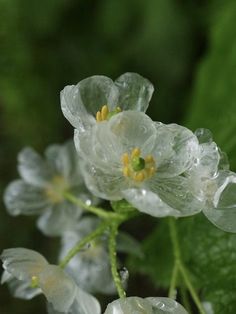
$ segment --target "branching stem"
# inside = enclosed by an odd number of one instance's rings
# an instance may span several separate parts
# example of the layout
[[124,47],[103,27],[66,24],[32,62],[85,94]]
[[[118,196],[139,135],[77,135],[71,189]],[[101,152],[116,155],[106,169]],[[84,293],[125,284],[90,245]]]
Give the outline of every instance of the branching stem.
[[173,246],[175,262],[173,271],[172,276],[171,284],[169,293],[172,297],[173,292],[171,291],[175,291],[176,283],[176,277],[177,277],[176,273],[179,271],[181,274],[186,286],[191,294],[192,298],[196,305],[198,309],[200,314],[206,314],[198,295],[191,281],[188,271],[183,262],[181,258],[181,253],[179,244],[175,218],[170,217],[172,218],[169,218],[169,226],[171,239]]

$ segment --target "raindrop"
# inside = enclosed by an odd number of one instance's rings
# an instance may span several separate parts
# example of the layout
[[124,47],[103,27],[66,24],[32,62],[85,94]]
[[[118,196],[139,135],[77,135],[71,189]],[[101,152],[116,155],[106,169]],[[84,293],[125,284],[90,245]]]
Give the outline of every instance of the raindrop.
[[129,277],[129,273],[126,267],[121,267],[123,268],[119,269],[119,272],[122,284],[125,285],[127,282]]

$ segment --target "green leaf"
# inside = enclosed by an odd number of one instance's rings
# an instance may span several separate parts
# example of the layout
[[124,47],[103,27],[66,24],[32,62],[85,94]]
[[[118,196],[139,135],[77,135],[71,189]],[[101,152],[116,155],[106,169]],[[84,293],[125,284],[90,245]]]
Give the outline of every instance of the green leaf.
[[236,47],[235,25],[236,13],[236,1],[226,1],[220,8],[217,13],[215,12],[211,22],[210,39],[209,48],[198,69],[194,86],[191,106],[186,119],[187,126],[193,129],[204,127],[210,129],[213,133],[215,139],[221,148],[228,153],[231,164],[236,170],[236,160],[235,156],[236,150],[236,103]]
[[[231,314],[236,314],[236,235],[224,232],[218,229],[208,221],[206,217],[201,214],[187,218],[183,218],[176,221],[177,228],[182,260],[184,261],[190,275],[193,284],[197,290],[202,301],[211,302],[214,310],[214,314],[220,314],[224,313]],[[173,249],[169,235],[167,219],[162,219],[160,223],[151,235],[144,241],[143,245],[145,257],[145,263],[138,259],[130,259],[130,265],[143,274],[149,275],[155,285],[164,288],[168,288],[170,281],[173,264]]]

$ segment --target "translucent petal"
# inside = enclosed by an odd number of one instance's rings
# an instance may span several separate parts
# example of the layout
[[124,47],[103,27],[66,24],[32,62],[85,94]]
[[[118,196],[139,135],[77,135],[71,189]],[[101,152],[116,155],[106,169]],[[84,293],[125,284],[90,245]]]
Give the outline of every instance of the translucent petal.
[[25,280],[30,282],[32,277],[33,276],[37,276],[48,263],[42,255],[35,251],[23,248],[10,248],[12,249],[7,249],[2,252],[1,257],[3,263],[3,267],[6,271],[19,280]]
[[146,111],[153,93],[154,89],[153,85],[146,79],[136,73],[125,73],[118,78],[115,83],[119,90],[119,96],[118,105],[124,110],[134,110],[141,111],[145,112]]
[[97,111],[101,110],[103,105],[108,105],[109,108],[113,109],[117,103],[118,97],[118,90],[114,84],[112,80],[104,76],[93,76],[83,80],[76,85],[66,86],[61,93],[61,107],[64,115],[74,127],[78,129],[79,132],[83,132],[94,124]]
[[52,304],[54,309],[60,312],[67,312],[71,306],[75,299],[76,291],[76,286],[73,280],[59,267],[55,265],[48,265],[44,267],[42,272],[38,275],[39,285],[46,297],[48,302]]
[[[76,297],[75,298],[73,303],[70,307],[68,311],[66,311],[66,314],[101,314],[101,310],[100,305],[96,298],[82,290],[77,287]],[[49,303],[47,307],[48,313],[51,314],[58,314],[63,313],[54,309],[52,305]]]
[[236,232],[236,174],[231,172],[225,171],[221,171],[216,179],[212,182],[213,188],[215,187],[214,199],[209,205],[204,208],[203,212],[211,222],[221,229],[228,232]]
[[127,183],[121,172],[117,174],[116,169],[114,175],[112,172],[108,173],[104,172],[99,169],[94,167],[94,166],[83,161],[83,165],[82,170],[85,182],[87,187],[95,196],[110,200],[119,200],[122,198],[121,191],[127,188]]
[[156,161],[157,171],[159,177],[164,177],[164,178],[176,176],[181,174],[189,168],[191,167],[197,155],[198,151],[198,141],[195,135],[191,131],[186,128],[176,124],[164,125],[165,124],[156,123],[157,134],[155,144],[155,146],[152,152],[150,152],[154,157]]
[[208,143],[209,145],[213,140],[213,136],[210,130],[202,128],[198,128],[200,129],[197,129],[194,133],[197,137],[200,144]]
[[163,297],[149,297],[145,299],[147,300],[152,304],[154,311],[155,314],[188,314],[186,310],[183,307],[183,306],[178,303],[174,300],[169,298]]
[[104,314],[155,314],[155,312],[153,311],[151,303],[144,299],[137,297],[127,297],[129,298],[119,299],[114,301],[109,304],[108,305]]
[[64,202],[56,204],[55,204],[49,209],[42,214],[37,221],[37,225],[38,227],[45,235],[50,236],[58,236],[63,234],[66,230],[70,230],[75,228],[77,223],[78,218],[79,218],[82,213],[82,211],[79,207],[72,204],[66,201],[64,201]]
[[[110,269],[110,264],[108,254],[104,243],[101,238],[94,241],[84,248],[84,250],[76,255],[69,263],[66,268],[66,271],[68,271],[74,279],[77,284],[86,291],[94,293],[100,292],[101,293],[108,293],[110,294],[115,292],[115,289]],[[63,235],[62,240],[62,245],[60,255],[60,259],[66,256],[70,249],[84,237],[94,230],[95,230],[99,223],[99,220],[93,217],[86,217],[81,219],[77,226],[76,230],[67,232]]]
[[21,214],[28,215],[32,215],[40,213],[45,209],[50,206],[50,201],[46,199],[46,194],[42,188],[32,186],[26,183],[22,180],[16,180],[9,184],[5,191],[4,196],[4,202],[6,206],[9,213],[10,214],[15,216]]
[[52,170],[49,166],[41,157],[36,151],[29,147],[24,149],[18,154],[18,170],[22,178],[28,183],[35,186],[44,187],[51,178],[52,174]]
[[29,283],[28,281],[20,280],[17,279],[10,274],[6,271],[4,271],[2,275],[2,278],[1,283],[7,283],[10,291],[11,293],[14,297],[26,300],[29,300],[38,295],[42,293],[40,288],[32,288]]

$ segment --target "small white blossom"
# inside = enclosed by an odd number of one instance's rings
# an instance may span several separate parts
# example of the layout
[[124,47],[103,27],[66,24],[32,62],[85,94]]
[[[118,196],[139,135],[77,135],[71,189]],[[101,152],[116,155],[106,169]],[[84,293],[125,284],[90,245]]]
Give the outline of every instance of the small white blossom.
[[47,235],[60,235],[66,230],[73,228],[76,224],[76,220],[82,213],[81,209],[67,201],[63,195],[64,192],[71,191],[85,201],[94,202],[95,198],[89,193],[84,184],[81,173],[77,154],[72,141],[68,141],[63,145],[53,145],[48,147],[45,153],[44,159],[31,148],[26,148],[21,151],[18,156],[18,169],[21,179],[11,182],[7,188],[4,195],[4,199],[8,212],[12,215],[41,215],[37,222],[39,229]]
[[92,76],[81,81],[76,85],[66,86],[61,93],[61,105],[63,113],[69,121],[77,130],[78,134],[80,134],[92,127],[97,122],[108,120],[113,115],[120,111],[127,110],[131,110],[146,111],[154,89],[152,84],[146,79],[135,73],[125,73],[113,82],[111,79],[105,76]]
[[202,129],[197,129],[196,134],[200,143],[197,158],[192,168],[186,172],[186,176],[195,195],[204,203],[203,212],[210,221],[222,230],[230,232],[236,232],[236,174],[230,171],[229,170],[229,165],[225,154],[221,152],[215,142],[213,142],[211,134],[208,130]]
[[198,198],[194,196],[191,190],[187,179],[182,175],[193,165],[198,149],[198,141],[195,135],[188,129],[175,124],[165,125],[161,123],[154,123],[148,116],[141,112],[135,111],[124,111],[112,117],[109,121],[95,125],[92,129],[83,136],[78,136],[75,132],[75,145],[83,161],[83,166],[82,168],[86,185],[94,195],[106,199],[115,201],[124,198],[135,207],[141,211],[157,217],[170,216],[186,216],[194,214],[200,211],[202,205]]
[[[13,294],[17,297],[28,299],[42,293],[44,294],[49,304],[48,308],[51,309],[51,313],[90,314],[100,314],[100,306],[97,300],[92,296],[80,289],[75,283],[72,278],[67,275],[59,266],[49,264],[45,258],[40,254],[32,250],[21,248],[15,248],[4,250],[1,257],[5,271],[3,275],[4,279],[1,281],[5,282],[18,281],[18,284],[15,284],[16,291],[15,292],[12,286]],[[35,293],[32,292],[35,288]]]
[[169,298],[153,297],[145,298],[145,299],[138,297],[129,297],[127,298],[119,299],[114,301],[108,305],[106,310],[104,314],[187,314],[187,311],[178,303],[174,300]]

